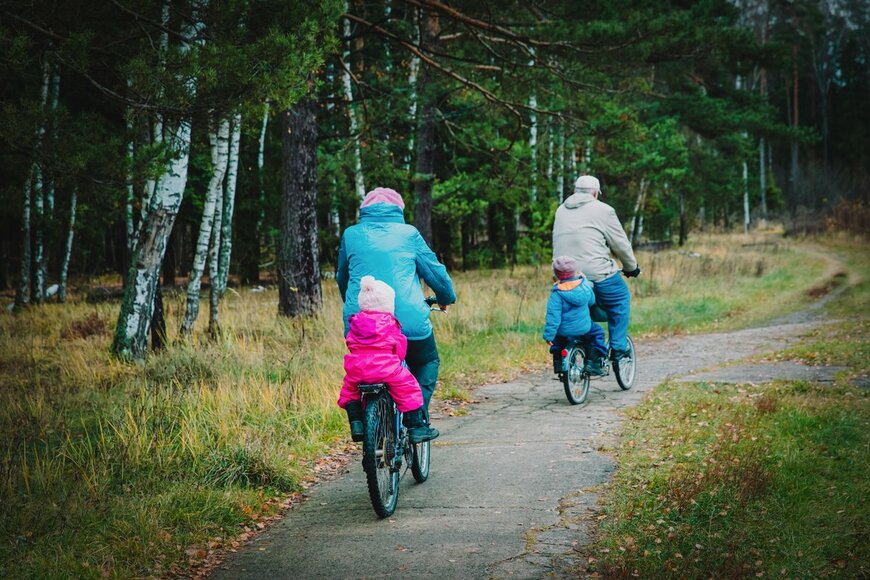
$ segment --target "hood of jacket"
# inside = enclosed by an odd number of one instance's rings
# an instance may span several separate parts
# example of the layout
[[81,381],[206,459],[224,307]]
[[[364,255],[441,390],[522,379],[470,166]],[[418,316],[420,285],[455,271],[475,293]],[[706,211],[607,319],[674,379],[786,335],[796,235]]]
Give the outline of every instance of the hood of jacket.
[[377,203],[361,208],[359,213],[360,217],[360,223],[371,222],[405,223],[403,209],[395,205],[384,203]]
[[575,193],[570,196],[564,201],[564,205],[566,208],[573,209],[579,207],[597,199],[592,194],[580,193]]
[[589,295],[591,291],[585,278],[581,276],[567,279],[555,284],[553,288],[553,292],[558,292],[561,298],[573,306],[584,307],[589,304]]
[[397,322],[395,318],[392,314],[384,312],[367,311],[363,310],[351,316],[349,321],[350,333],[359,343],[378,343],[382,338]]

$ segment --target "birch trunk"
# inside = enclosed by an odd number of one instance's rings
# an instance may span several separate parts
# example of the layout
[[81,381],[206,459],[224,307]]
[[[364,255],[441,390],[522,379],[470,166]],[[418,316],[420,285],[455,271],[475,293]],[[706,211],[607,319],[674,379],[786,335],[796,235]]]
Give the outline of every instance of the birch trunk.
[[[417,87],[417,83],[420,64],[420,58],[415,54],[410,57],[408,78],[410,103],[409,106],[409,121],[412,128],[409,133],[408,146],[405,165],[406,171],[410,171],[411,160],[415,149],[415,133],[417,125],[417,106],[418,100]],[[412,14],[413,23],[412,24],[414,44],[420,45],[420,37],[419,9],[415,8]]]
[[[140,225],[123,300],[121,306],[112,347],[113,352],[118,357],[140,360],[145,356],[152,317],[155,312],[155,296],[158,292],[160,270],[168,242],[182,199],[187,180],[189,164],[191,137],[191,117],[181,117],[170,134],[170,144],[175,154],[167,164],[166,170],[156,185],[147,215]],[[188,78],[185,82],[187,92],[193,97],[196,92],[196,81]],[[190,45],[183,41],[180,52],[183,57],[190,51]],[[198,30],[186,30],[188,37],[196,37]],[[202,23],[198,22],[193,28],[201,28]],[[208,3],[204,1],[201,6],[204,10]]]
[[632,245],[637,244],[642,231],[642,211],[645,200],[647,184],[646,179],[644,178],[641,180],[637,198],[635,204],[630,237]]
[[258,172],[259,196],[259,203],[260,209],[256,226],[256,238],[259,244],[262,234],[262,229],[265,218],[265,174],[264,170],[265,150],[267,130],[270,114],[270,102],[266,100],[264,108],[258,144],[257,166]]
[[26,176],[23,194],[22,219],[21,236],[22,244],[20,270],[17,291],[15,297],[15,309],[21,309],[25,307],[30,303],[31,293],[31,262],[32,258],[31,223],[32,178],[33,173],[31,169]]
[[58,294],[58,299],[60,303],[65,303],[66,299],[66,291],[69,266],[71,259],[75,228],[77,205],[77,189],[74,185],[71,192],[69,221],[67,234],[63,261],[60,274],[60,278]]
[[565,129],[563,123],[559,122],[559,129],[558,153],[557,168],[557,172],[558,198],[560,203],[564,201],[565,197],[565,179],[566,161],[565,157],[566,153],[566,148]]
[[[231,260],[232,246],[232,228],[240,151],[240,144],[242,117],[238,113],[233,119],[230,139],[226,180],[226,189],[223,197],[222,212],[220,223],[220,240],[217,267],[217,277],[212,279],[210,306],[209,333],[213,336],[217,336],[220,332],[220,302],[226,291]],[[219,226],[216,220],[215,227]]]
[[748,169],[748,163],[744,160],[742,164],[743,192],[743,226],[744,234],[749,233],[750,217],[749,192]]
[[[536,95],[534,91],[529,95],[530,121],[529,143],[530,153],[530,202],[533,203],[537,200],[537,183],[538,161],[537,151],[538,127],[537,116],[535,110],[537,107]],[[533,59],[528,62],[529,67],[534,67],[535,60]]]
[[128,134],[127,149],[128,170],[127,179],[127,193],[125,207],[126,242],[128,255],[132,255],[135,237],[134,209],[135,199],[135,190],[132,169],[135,151],[133,133],[132,111],[128,108],[126,115],[126,126]]
[[552,121],[548,122],[547,139],[547,167],[546,172],[547,186],[548,190],[552,185],[554,166],[554,152],[555,146],[554,125]]
[[285,129],[283,133],[283,186],[278,278],[279,290],[279,313],[286,316],[311,315],[322,307],[318,246],[316,204],[317,121],[316,116],[316,103],[305,97],[285,113]]
[[[159,48],[160,52],[159,61],[159,68],[164,69],[169,46],[168,28],[170,17],[170,0],[164,0],[161,13],[161,22],[163,30],[160,36]],[[154,196],[157,185],[156,179],[148,179],[145,183],[140,213],[140,228],[144,221]],[[164,140],[164,121],[161,113],[157,113],[154,117],[153,125],[151,129],[150,136],[151,143],[157,145],[162,144]],[[134,242],[138,237],[138,233],[134,237]]]
[[[343,30],[346,41],[342,55],[342,73],[343,85],[347,107],[353,151],[354,181],[357,196],[361,201],[365,196],[366,192],[362,167],[359,123],[354,103],[350,69],[350,37],[352,32],[350,19],[344,18]],[[345,1],[345,12],[350,13],[349,1]]]
[[[423,100],[421,117],[417,128],[416,165],[414,180],[415,206],[414,215],[415,225],[426,242],[431,246],[432,242],[432,191],[434,180],[436,105],[436,99],[434,82],[436,74],[429,65],[423,65],[423,75],[419,80],[419,90],[418,97]],[[439,17],[436,12],[425,15],[421,45],[425,51],[437,52],[440,27]]]
[[[41,160],[37,160],[33,167],[33,178],[32,199],[35,222],[31,224],[33,231],[33,299],[38,304],[44,303],[45,297],[45,290],[46,278],[44,240],[45,224],[45,180]],[[44,145],[47,121],[47,108],[49,95],[51,75],[51,66],[46,56],[43,63],[43,83],[41,93],[41,102],[43,114],[46,114],[37,131],[36,148],[37,159],[44,157]]]
[[767,219],[767,207],[766,192],[767,186],[766,163],[766,144],[763,136],[759,141],[759,170],[760,198],[761,214],[763,219]]
[[214,231],[216,238],[219,233],[214,227],[218,199],[222,197],[222,184],[227,165],[229,132],[229,122],[226,118],[219,121],[218,127],[210,132],[209,137],[213,170],[208,186],[197,242],[195,248],[193,264],[190,272],[187,293],[186,312],[180,328],[182,336],[189,336],[197,318],[199,310],[201,280],[205,267],[209,249],[209,244]]
[[212,241],[208,253],[209,277],[210,284],[209,301],[209,322],[208,329],[209,335],[214,339],[217,335],[217,310],[219,305],[220,263],[220,250],[222,242],[222,234],[224,198],[221,184],[218,185],[219,192],[216,199],[212,232]]

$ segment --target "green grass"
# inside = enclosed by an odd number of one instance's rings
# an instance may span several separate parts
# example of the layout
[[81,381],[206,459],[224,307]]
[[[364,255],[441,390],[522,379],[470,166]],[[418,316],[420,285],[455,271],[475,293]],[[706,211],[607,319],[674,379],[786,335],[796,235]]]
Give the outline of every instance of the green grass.
[[737,577],[754,576],[817,577],[834,574],[852,578],[870,573],[870,510],[865,499],[870,490],[870,396],[852,387],[817,387],[803,383],[767,385],[665,384],[632,412],[619,453],[619,469],[611,486],[597,543],[589,549],[598,571],[608,577],[630,576],[636,572],[642,577]]
[[[157,576],[197,559],[213,545],[239,535],[245,526],[277,510],[277,501],[302,486],[319,457],[348,442],[346,420],[335,404],[342,376],[343,339],[336,285],[325,282],[325,307],[318,316],[294,321],[275,316],[276,291],[254,294],[243,288],[226,296],[222,309],[223,336],[217,343],[207,340],[205,303],[192,342],[174,342],[185,299],[183,292],[166,296],[170,348],[139,365],[124,364],[109,356],[110,337],[117,317],[117,304],[89,304],[72,294],[69,305],[50,304],[13,315],[0,311],[0,577]],[[804,301],[823,263],[814,258],[799,277],[802,249],[778,240],[776,252],[743,245],[746,237],[701,239],[692,249],[704,256],[701,260],[676,252],[639,256],[646,274],[631,285],[635,294],[633,329],[642,334],[694,330],[762,319]],[[476,385],[511,379],[525,370],[546,368],[550,361],[540,336],[551,279],[549,267],[454,274],[459,300],[447,315],[433,315],[442,361],[437,397],[451,399],[453,411],[461,414]],[[687,277],[698,277],[698,283],[684,284]]]
[[619,468],[607,491],[596,541],[586,550],[592,568],[603,577],[847,577],[866,577],[870,572],[870,507],[866,499],[870,490],[870,392],[852,385],[856,377],[866,377],[870,366],[870,321],[867,317],[869,260],[864,244],[830,238],[824,242],[847,266],[849,287],[827,307],[833,322],[805,336],[799,345],[765,357],[848,367],[831,386],[797,381],[739,385],[667,383],[656,388],[641,405],[628,411],[628,420],[617,452]]

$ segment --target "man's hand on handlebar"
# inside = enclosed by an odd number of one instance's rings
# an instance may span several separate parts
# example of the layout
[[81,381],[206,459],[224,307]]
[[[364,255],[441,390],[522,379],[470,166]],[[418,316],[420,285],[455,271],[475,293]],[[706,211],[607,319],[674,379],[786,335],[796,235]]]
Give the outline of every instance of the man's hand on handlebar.
[[636,277],[641,273],[641,269],[637,266],[634,270],[630,271],[623,270],[622,272],[625,277],[629,278]]

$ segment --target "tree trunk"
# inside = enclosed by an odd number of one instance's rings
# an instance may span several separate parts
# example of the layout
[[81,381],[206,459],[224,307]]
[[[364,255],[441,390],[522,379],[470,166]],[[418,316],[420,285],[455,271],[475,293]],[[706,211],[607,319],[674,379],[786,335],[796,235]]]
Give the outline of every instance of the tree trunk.
[[[533,90],[529,97],[530,117],[529,143],[530,155],[530,190],[529,199],[532,204],[537,200],[537,183],[538,161],[537,151],[538,131],[538,127],[537,116],[534,110],[537,106],[536,94]],[[533,67],[535,63],[534,59],[529,61],[529,67]]]
[[[342,76],[349,121],[351,138],[353,145],[354,183],[357,196],[361,201],[366,193],[361,157],[360,129],[353,97],[350,68],[350,40],[347,40],[342,56]],[[343,25],[343,30],[345,38],[349,39],[352,32],[351,21],[345,17]],[[350,3],[346,0],[345,5],[345,11],[350,14]]]
[[21,236],[22,244],[19,279],[15,299],[15,309],[22,309],[30,303],[31,293],[31,268],[32,254],[31,231],[32,170],[32,169],[26,175],[23,195]]
[[[227,286],[232,249],[232,228],[240,151],[240,143],[242,119],[241,114],[236,114],[233,120],[229,149],[225,191],[223,196],[222,211],[220,222],[220,241],[218,245],[216,276],[212,278],[210,302],[209,334],[214,337],[220,335],[220,302],[224,295]],[[216,219],[215,228],[219,225]]]
[[208,259],[210,290],[209,295],[209,318],[208,331],[210,337],[216,338],[218,333],[219,318],[218,313],[220,291],[219,287],[220,281],[220,250],[222,242],[222,233],[224,197],[221,185],[218,185],[219,192],[215,203],[211,245],[208,251]]
[[[418,98],[422,100],[422,114],[417,128],[416,173],[414,180],[415,205],[414,214],[415,225],[426,242],[432,246],[432,190],[434,181],[436,108],[435,72],[430,65],[424,64],[422,75],[419,79]],[[426,14],[421,44],[424,50],[437,53],[440,28],[439,17],[437,13]]]
[[285,113],[285,125],[283,135],[283,187],[278,279],[279,289],[279,312],[286,317],[311,314],[319,310],[322,304],[318,248],[316,205],[316,176],[317,132],[316,105],[311,99],[305,98]]
[[58,294],[58,299],[60,303],[65,303],[66,297],[67,282],[69,266],[71,259],[75,228],[77,205],[77,189],[74,185],[71,192],[69,222],[63,261],[60,274],[60,278]]
[[[415,132],[417,125],[417,114],[418,92],[417,82],[420,65],[420,58],[415,53],[410,56],[408,77],[410,106],[409,107],[409,119],[411,130],[409,131],[408,146],[405,162],[406,171],[410,171],[411,160],[415,149]],[[420,33],[419,8],[414,8],[412,12],[412,19],[413,41],[415,45],[420,45]]]
[[681,190],[679,197],[679,246],[681,247],[686,243],[688,235],[688,218],[686,210],[685,195]]
[[564,126],[561,121],[558,125],[559,136],[558,143],[558,149],[556,177],[557,191],[557,198],[561,204],[565,198],[565,176],[564,172],[565,164],[565,135]]
[[760,205],[762,218],[767,220],[768,214],[766,195],[767,186],[766,163],[766,145],[764,137],[761,137],[759,143],[759,173],[760,195]]
[[192,266],[189,279],[187,292],[186,313],[181,325],[181,335],[189,336],[197,318],[199,309],[201,282],[207,259],[210,241],[214,234],[215,240],[218,234],[214,227],[218,202],[218,198],[222,196],[222,183],[226,172],[229,143],[229,119],[220,119],[216,130],[212,129],[209,134],[213,172],[209,182]]
[[644,177],[641,181],[634,209],[630,239],[633,246],[638,243],[642,230],[642,212],[645,201],[647,183]]
[[748,171],[748,163],[744,160],[742,164],[743,192],[743,211],[744,215],[743,222],[743,226],[744,234],[748,234],[749,230],[750,222],[749,188]]

